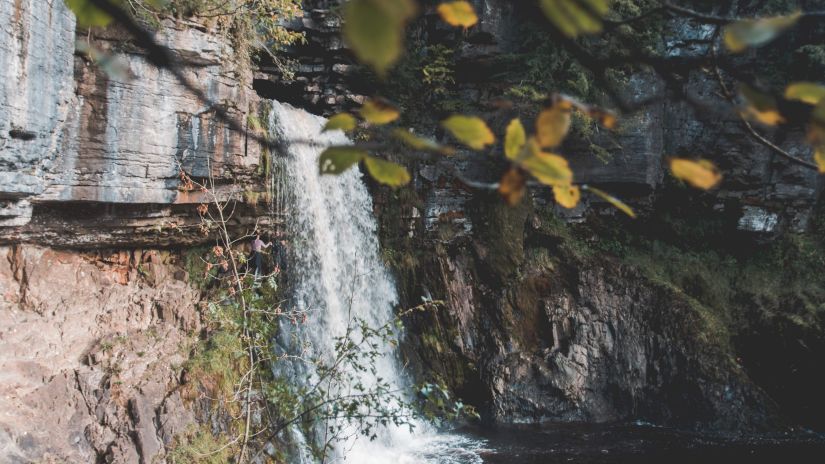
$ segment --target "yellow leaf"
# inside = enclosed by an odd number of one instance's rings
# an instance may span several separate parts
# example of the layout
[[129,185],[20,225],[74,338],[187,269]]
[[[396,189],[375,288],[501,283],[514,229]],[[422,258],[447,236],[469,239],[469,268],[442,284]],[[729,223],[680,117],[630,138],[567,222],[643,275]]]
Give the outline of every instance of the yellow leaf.
[[554,195],[557,202],[559,204],[565,208],[570,209],[575,208],[579,203],[581,195],[579,188],[577,186],[567,185],[554,185],[553,188]]
[[636,214],[631,207],[626,204],[620,200],[609,194],[599,189],[585,185],[581,188],[588,191],[598,196],[629,216],[632,218],[636,218]]
[[347,44],[361,62],[371,66],[381,76],[385,75],[388,68],[395,64],[402,54],[406,22],[415,15],[416,9],[415,3],[410,0],[349,0],[344,7],[344,14],[343,37]]
[[442,122],[442,126],[446,129],[458,140],[471,148],[478,150],[482,150],[488,145],[495,143],[496,137],[484,121],[477,117],[471,117],[458,115],[454,115]]
[[722,177],[715,165],[709,161],[705,160],[700,160],[696,161],[678,158],[672,158],[670,161],[670,168],[673,176],[686,182],[695,187],[706,190],[713,188],[721,181]]
[[524,195],[525,191],[526,181],[523,174],[517,168],[512,168],[505,173],[500,182],[498,191],[509,205],[514,206],[520,203]]
[[615,128],[618,121],[616,115],[610,111],[603,109],[599,107],[586,104],[574,98],[567,95],[557,95],[553,95],[553,100],[557,105],[561,105],[561,108],[570,110],[575,109],[596,120],[604,127],[611,130]]
[[573,174],[566,159],[558,155],[548,153],[538,152],[520,162],[521,166],[525,169],[540,182],[546,185],[568,185],[572,183],[573,178]]
[[785,94],[785,98],[789,100],[798,100],[808,104],[815,105],[825,98],[825,87],[811,82],[798,82],[790,85],[786,88]]
[[602,126],[606,128],[611,130],[615,128],[617,124],[617,117],[612,113],[607,111],[599,110],[594,110],[588,115],[598,120]]
[[330,147],[325,150],[318,159],[318,169],[321,174],[340,174],[359,162],[367,156],[367,152],[358,148],[352,147],[343,146],[339,147]]
[[443,20],[453,26],[460,26],[466,28],[468,28],[474,25],[478,22],[478,18],[472,5],[466,1],[453,1],[440,4],[437,10]]
[[541,112],[536,121],[536,136],[540,146],[552,148],[560,145],[568,133],[571,122],[571,113],[569,104],[557,103]]
[[724,28],[724,41],[727,48],[734,53],[739,53],[745,50],[749,47],[757,47],[765,44],[771,41],[788,28],[794,25],[802,15],[798,12],[791,15],[756,19],[742,20],[729,25]]
[[517,118],[511,121],[506,130],[505,141],[505,154],[508,159],[516,159],[521,151],[526,141],[526,132],[520,120]]
[[580,35],[596,33],[602,31],[602,20],[609,10],[609,0],[541,0],[540,5],[545,14],[555,26],[566,36],[574,38]]
[[356,126],[357,122],[354,116],[348,113],[340,113],[329,118],[323,129],[323,132],[331,130],[341,130],[345,132],[352,131]]
[[400,111],[391,103],[383,99],[376,98],[367,101],[360,109],[360,115],[369,123],[377,125],[384,125],[396,120],[400,117]]
[[777,107],[776,99],[770,95],[759,91],[745,84],[740,84],[739,91],[748,104],[744,111],[744,116],[757,121],[763,124],[774,126],[785,122],[784,118],[780,113]]
[[454,154],[454,150],[451,147],[443,146],[430,139],[417,136],[411,133],[408,129],[396,128],[392,132],[395,137],[400,140],[413,149],[418,150],[434,152],[438,152],[446,155],[450,155]]
[[818,167],[818,172],[825,175],[825,146],[819,146],[815,148],[814,159]]
[[364,161],[368,172],[377,181],[383,184],[393,187],[398,187],[409,183],[411,178],[406,168],[398,164],[372,157],[366,157]]
[[757,121],[765,125],[774,126],[784,123],[786,121],[781,114],[776,110],[760,111],[753,107],[747,107],[743,115],[747,118]]

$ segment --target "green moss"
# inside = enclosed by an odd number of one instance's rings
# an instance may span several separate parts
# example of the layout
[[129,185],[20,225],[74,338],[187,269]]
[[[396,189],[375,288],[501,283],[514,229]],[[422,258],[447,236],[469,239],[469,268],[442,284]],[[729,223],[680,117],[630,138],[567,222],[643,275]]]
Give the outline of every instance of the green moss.
[[418,336],[429,365],[427,371],[421,374],[429,382],[447,386],[449,390],[456,391],[466,387],[465,383],[472,375],[475,367],[469,360],[458,354],[460,350],[455,347],[453,341],[459,338],[458,330],[454,327],[443,325],[441,316],[433,314],[427,317],[432,319],[420,328]]
[[455,82],[454,76],[455,72],[453,60],[453,56],[454,50],[442,44],[437,44],[427,48],[425,55],[426,57],[421,67],[421,73],[424,83],[429,86],[433,94],[440,97],[447,95],[451,92]]
[[206,342],[198,345],[194,354],[187,363],[187,370],[194,379],[213,393],[231,395],[240,376],[247,369],[248,361],[245,348],[240,337],[232,330],[218,330],[210,335]]
[[747,243],[747,237],[734,238],[737,232],[725,227],[725,222],[709,212],[707,218],[693,217],[678,219],[669,214],[662,215],[663,222],[646,225],[647,229],[656,231],[657,237],[638,231],[609,232],[593,244],[600,250],[617,256],[627,264],[639,270],[654,283],[667,287],[685,299],[705,321],[706,338],[727,344],[731,337],[747,331],[754,318],[765,320],[780,319],[805,330],[816,329],[825,312],[825,280],[816,277],[825,274],[825,244],[815,234],[787,234],[766,245],[752,243],[738,250],[730,244]]
[[521,52],[497,56],[494,67],[501,70],[496,79],[514,83],[504,94],[531,104],[556,92],[561,92],[586,99],[591,95],[592,77],[566,51],[551,40],[539,25],[527,24],[522,34]]
[[[254,340],[253,351],[259,358],[270,351],[269,345],[279,327],[278,318],[270,313],[280,301],[280,293],[275,283],[268,280],[261,282],[253,288],[251,278],[245,282],[244,298],[246,302],[246,315],[237,300],[230,297],[225,288],[209,284],[217,281],[207,278],[203,288],[210,302],[203,314],[206,336],[189,349],[190,355],[184,367],[188,379],[182,391],[183,397],[191,400],[208,397],[209,405],[207,409],[212,416],[212,421],[219,421],[221,430],[234,437],[243,432],[246,425],[242,409],[243,404],[238,398],[238,389],[244,387],[250,368],[250,354],[244,327]],[[187,432],[179,438],[173,450],[179,462],[226,462],[224,454],[218,453],[218,461],[208,460],[205,450],[218,448],[217,443],[226,442],[223,436],[212,436],[206,428]],[[185,256],[186,265],[195,276],[205,271],[205,262],[200,258],[210,256],[207,247],[192,249]],[[270,369],[264,367],[255,369],[253,389],[265,393],[271,391],[277,382]],[[253,447],[263,446],[261,443],[251,443]],[[200,456],[203,460],[187,460]],[[230,447],[228,453],[238,452]],[[279,404],[272,410],[278,412]]]
[[[271,140],[273,135],[269,133],[269,124],[265,124],[261,121],[268,121],[269,115],[273,106],[269,100],[262,100],[257,106],[257,115],[254,108],[250,107],[248,114],[248,126],[254,133],[261,134],[266,138]],[[262,144],[259,166],[257,173],[265,179],[269,179],[273,170],[271,153],[268,146]]]
[[481,253],[480,258],[496,278],[505,278],[516,272],[524,258],[524,232],[528,214],[533,209],[529,201],[523,201],[519,206],[509,207],[495,192],[477,195],[472,206],[472,221],[474,228],[474,236],[480,243],[489,244]]
[[167,460],[172,464],[224,464],[232,461],[235,450],[232,446],[228,446],[230,440],[223,434],[214,436],[207,426],[202,425],[198,427],[191,427],[185,432],[175,437],[167,453]]
[[558,218],[551,208],[546,207],[537,209],[536,213],[540,220],[539,226],[536,233],[555,239],[557,248],[564,253],[575,260],[582,261],[593,256],[599,251],[584,239],[590,232],[581,230],[581,229],[571,225]]
[[188,274],[190,283],[203,290],[210,283],[209,273],[207,273],[207,264],[204,258],[209,252],[209,246],[200,246],[187,249],[183,254],[184,268]]

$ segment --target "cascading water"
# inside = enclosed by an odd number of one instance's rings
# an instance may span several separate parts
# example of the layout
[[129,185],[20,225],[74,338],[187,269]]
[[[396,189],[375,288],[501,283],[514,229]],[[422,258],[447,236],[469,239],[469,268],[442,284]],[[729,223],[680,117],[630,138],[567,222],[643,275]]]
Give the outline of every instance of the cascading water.
[[[279,162],[276,187],[284,201],[278,207],[285,220],[291,243],[289,276],[293,307],[311,313],[307,323],[292,329],[292,333],[283,333],[278,343],[286,350],[308,349],[317,357],[334,352],[336,338],[344,335],[354,319],[362,320],[375,329],[391,322],[397,298],[394,282],[380,259],[372,201],[358,169],[351,169],[339,176],[319,176],[318,159],[323,145],[348,144],[349,140],[339,131],[321,133],[325,119],[278,102],[272,102],[270,133],[283,143],[286,152]],[[406,427],[386,426],[380,429],[375,440],[351,438],[337,444],[334,459],[361,464],[378,463],[480,463],[480,458],[472,451],[478,444],[459,436],[436,433],[422,423],[417,423],[414,434]],[[405,379],[388,343],[382,350],[387,354],[375,360],[376,375],[397,389],[409,388],[409,382]],[[307,382],[316,375],[310,364],[276,362],[275,374],[297,382]],[[307,439],[293,429],[294,439],[299,442]],[[358,380],[367,384],[376,380],[360,376]],[[311,461],[311,456],[304,456],[302,461]]]

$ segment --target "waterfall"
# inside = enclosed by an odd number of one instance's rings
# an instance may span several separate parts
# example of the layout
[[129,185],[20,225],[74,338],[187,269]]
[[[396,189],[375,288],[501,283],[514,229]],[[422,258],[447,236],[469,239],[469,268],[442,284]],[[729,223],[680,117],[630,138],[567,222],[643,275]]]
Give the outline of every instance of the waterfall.
[[[316,356],[334,352],[335,338],[344,335],[351,320],[358,317],[375,329],[393,321],[393,307],[399,301],[393,279],[381,260],[371,197],[357,168],[336,176],[320,176],[318,168],[318,158],[323,146],[350,143],[341,131],[320,133],[326,120],[280,102],[272,102],[269,125],[270,134],[282,142],[285,150],[277,170],[277,186],[286,190],[278,196],[284,199],[281,214],[285,217],[290,245],[290,264],[288,272],[293,307],[310,313],[306,323],[281,334],[279,343],[286,350],[308,349]],[[473,444],[459,436],[436,433],[423,423],[417,423],[413,433],[406,427],[382,427],[376,439],[352,438],[336,446],[337,459],[360,464],[379,463],[472,463],[481,461],[471,449]],[[411,388],[404,375],[388,343],[382,350],[387,354],[374,361],[377,375],[397,389]],[[316,374],[308,363],[278,361],[273,368],[276,374],[299,382],[311,379]],[[361,378],[367,384],[375,379]],[[297,441],[307,439],[298,435]]]

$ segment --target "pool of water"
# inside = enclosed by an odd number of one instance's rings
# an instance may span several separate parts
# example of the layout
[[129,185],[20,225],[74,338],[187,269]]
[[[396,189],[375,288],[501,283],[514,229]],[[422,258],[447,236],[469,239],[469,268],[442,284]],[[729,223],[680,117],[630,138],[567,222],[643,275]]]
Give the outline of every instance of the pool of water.
[[472,459],[468,455],[466,463],[477,462],[497,464],[544,464],[573,462],[578,463],[647,463],[770,462],[786,463],[825,462],[825,435],[807,432],[767,435],[755,437],[737,437],[714,434],[700,434],[640,424],[602,425],[565,425],[538,427],[515,427],[492,429],[467,429],[460,431],[472,445]]

